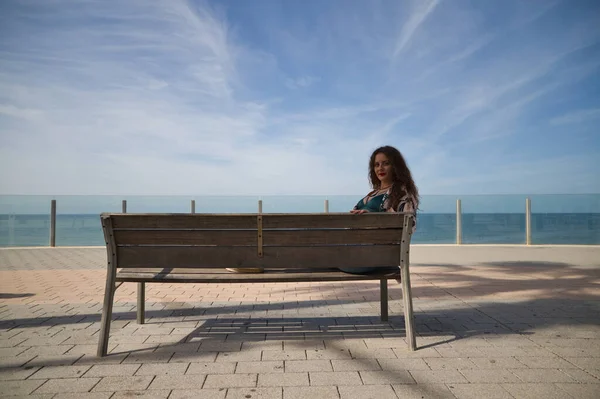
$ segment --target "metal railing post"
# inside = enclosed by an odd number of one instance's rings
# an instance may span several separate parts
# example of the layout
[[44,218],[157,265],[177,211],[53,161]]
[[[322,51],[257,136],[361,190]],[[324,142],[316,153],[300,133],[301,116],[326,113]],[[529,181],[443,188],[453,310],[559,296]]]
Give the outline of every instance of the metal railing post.
[[196,205],[195,200],[191,200],[191,213],[194,214],[196,213]]
[[127,213],[127,202],[126,200],[122,200],[122,213]]
[[531,245],[532,242],[531,237],[531,200],[530,198],[526,198],[526,221],[525,219],[526,225],[526,245]]
[[16,215],[8,215],[9,240],[9,246],[15,245],[14,244],[14,238],[15,234],[14,233],[15,227]]
[[462,210],[461,199],[457,199],[456,206],[456,244],[458,245],[462,244]]
[[51,204],[50,225],[50,234],[49,241],[50,247],[55,247],[56,241],[56,200],[51,200]]

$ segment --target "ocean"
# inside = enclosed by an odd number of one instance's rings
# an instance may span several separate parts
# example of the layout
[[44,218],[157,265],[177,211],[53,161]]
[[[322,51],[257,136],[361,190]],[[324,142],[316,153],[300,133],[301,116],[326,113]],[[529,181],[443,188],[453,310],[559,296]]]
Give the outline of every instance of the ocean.
[[[361,197],[360,195],[334,196],[288,196],[238,197],[210,196],[194,197],[172,196],[131,196],[127,197],[109,196],[0,196],[0,247],[31,246],[49,246],[50,203],[53,198],[57,201],[56,246],[103,246],[104,242],[99,216],[100,212],[120,212],[123,198],[127,201],[127,213],[187,213],[191,211],[191,199],[195,200],[196,213],[256,213],[259,199],[263,200],[263,213],[290,213],[323,212],[326,198],[329,202],[329,212],[345,212],[350,210]],[[556,195],[454,196],[423,196],[417,219],[417,229],[411,241],[416,244],[456,244],[456,200],[460,198],[462,205],[462,244],[526,244],[525,198],[531,198],[532,220],[532,244],[571,244],[600,245],[600,194],[585,195]]]

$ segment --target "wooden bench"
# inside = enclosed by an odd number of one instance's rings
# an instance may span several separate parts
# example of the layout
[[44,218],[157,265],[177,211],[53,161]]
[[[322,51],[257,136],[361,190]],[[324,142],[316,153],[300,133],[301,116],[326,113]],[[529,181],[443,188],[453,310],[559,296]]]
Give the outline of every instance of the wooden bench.
[[[137,323],[144,324],[145,283],[246,283],[380,280],[381,321],[387,321],[388,313],[387,279],[401,279],[407,340],[410,351],[416,349],[409,267],[409,250],[414,218],[412,214],[396,213],[375,213],[356,215],[348,213],[292,214],[122,214],[102,213],[101,219],[107,246],[107,276],[97,356],[106,356],[115,290],[124,282],[138,282]],[[336,267],[379,267],[400,266],[397,271],[385,271],[362,275],[351,274],[340,271]],[[243,268],[265,267],[265,274],[238,274],[225,271],[226,267]]]

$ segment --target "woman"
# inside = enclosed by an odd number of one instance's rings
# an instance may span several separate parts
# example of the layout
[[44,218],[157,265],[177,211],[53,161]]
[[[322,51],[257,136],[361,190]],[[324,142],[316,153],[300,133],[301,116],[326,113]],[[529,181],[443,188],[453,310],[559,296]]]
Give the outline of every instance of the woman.
[[[350,212],[354,214],[361,214],[369,212],[399,212],[416,213],[419,203],[419,197],[418,190],[413,180],[412,175],[402,155],[396,148],[389,146],[383,146],[375,150],[372,154],[369,161],[369,180],[374,190],[360,200]],[[340,268],[340,270],[350,273],[360,274],[383,269],[371,267],[361,268]],[[397,266],[389,268],[395,270]]]

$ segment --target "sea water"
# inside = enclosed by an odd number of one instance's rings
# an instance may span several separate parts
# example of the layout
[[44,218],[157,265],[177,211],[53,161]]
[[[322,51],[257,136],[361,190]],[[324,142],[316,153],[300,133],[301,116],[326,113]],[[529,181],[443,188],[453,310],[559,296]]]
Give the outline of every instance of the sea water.
[[[127,200],[127,213],[191,213],[191,200],[195,201],[195,213],[257,213],[258,201],[262,199],[263,213],[304,213],[323,212],[327,199],[330,212],[348,212],[356,203],[362,195],[311,196],[123,196],[17,196],[0,195],[0,247],[27,246],[49,246],[50,218],[50,205],[52,198],[57,201],[56,246],[100,246],[105,245],[99,215],[103,212],[122,212],[122,200]],[[462,244],[524,244],[526,240],[525,199],[530,197],[532,213],[532,244],[600,244],[600,194],[585,195],[515,195],[463,196],[423,195],[417,218],[417,229],[411,242],[419,244],[448,244],[456,242],[456,200],[460,198],[462,205]]]

